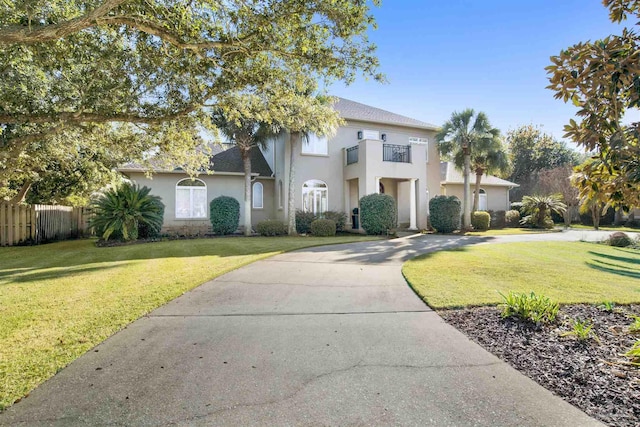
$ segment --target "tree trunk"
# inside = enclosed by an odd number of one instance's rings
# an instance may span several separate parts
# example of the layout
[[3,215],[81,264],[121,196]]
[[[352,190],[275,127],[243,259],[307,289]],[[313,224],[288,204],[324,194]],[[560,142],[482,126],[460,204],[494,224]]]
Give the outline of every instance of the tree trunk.
[[614,225],[619,226],[623,225],[625,221],[624,220],[623,215],[624,217],[624,212],[622,207],[620,207],[615,210]]
[[571,206],[567,206],[567,207],[563,214],[564,224],[565,222],[565,228],[566,228],[570,227],[571,223],[572,211],[573,207]]
[[241,153],[243,162],[244,170],[245,191],[244,198],[244,232],[245,236],[252,236],[252,200],[251,177],[251,159],[249,150],[241,149]]
[[297,235],[295,212],[295,151],[297,147],[297,143],[300,137],[300,132],[292,132],[290,135],[290,161],[288,191],[288,235]]
[[11,199],[9,201],[10,204],[17,204],[25,202],[26,196],[32,185],[31,181],[26,181],[22,186],[18,193]]
[[595,230],[599,230],[600,214],[601,210],[597,203],[594,203],[592,207],[592,219],[594,227]]
[[478,211],[479,207],[479,200],[481,180],[484,172],[483,169],[479,168],[476,171],[475,192],[473,200],[473,205],[472,212]]
[[470,171],[470,154],[465,152],[464,159],[464,165],[463,176],[464,180],[463,211],[463,230],[469,230],[471,222],[470,219],[471,218],[470,211],[470,181],[469,177]]

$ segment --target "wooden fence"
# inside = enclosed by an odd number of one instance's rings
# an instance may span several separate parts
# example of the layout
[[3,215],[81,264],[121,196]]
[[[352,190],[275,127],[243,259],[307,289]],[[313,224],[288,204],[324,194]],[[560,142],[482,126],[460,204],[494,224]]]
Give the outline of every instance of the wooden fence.
[[89,233],[88,218],[88,210],[84,208],[75,208],[66,206],[50,205],[15,205],[7,203],[0,203],[0,246],[10,246],[20,244],[37,244],[49,241],[80,237]]

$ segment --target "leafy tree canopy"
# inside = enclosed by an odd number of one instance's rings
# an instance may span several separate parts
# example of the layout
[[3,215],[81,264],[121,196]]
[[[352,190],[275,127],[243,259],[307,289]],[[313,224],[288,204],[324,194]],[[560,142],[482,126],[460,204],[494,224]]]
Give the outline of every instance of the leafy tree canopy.
[[299,94],[315,93],[319,81],[353,81],[357,72],[379,79],[375,47],[367,40],[367,30],[376,25],[366,3],[358,0],[275,0],[267,2],[255,0],[234,0],[223,2],[199,0],[19,0],[0,4],[0,66],[3,76],[0,85],[0,187],[17,178],[14,173],[16,162],[23,162],[19,173],[33,173],[27,163],[39,162],[35,154],[39,147],[78,144],[89,151],[106,150],[112,158],[147,160],[161,152],[167,163],[179,164],[192,174],[206,161],[206,152],[194,149],[201,145],[200,136],[203,130],[213,128],[207,108],[218,105],[227,93],[264,94],[275,106],[263,112],[260,121],[285,123],[292,129],[308,116],[296,116],[293,106],[308,113],[319,108],[316,100]]
[[[603,4],[609,9],[611,21],[619,23],[630,17],[635,23],[633,28],[624,28],[621,35],[612,35],[600,40],[575,44],[551,58],[552,64],[547,67],[550,84],[548,88],[555,92],[555,97],[566,102],[570,101],[578,108],[577,115],[581,121],[572,120],[565,128],[566,136],[589,150],[597,150],[601,160],[599,168],[606,168],[609,175],[616,178],[611,183],[616,185],[618,193],[629,190],[621,187],[633,183],[636,192],[640,192],[640,147],[639,143],[640,123],[636,122],[626,123],[624,118],[629,111],[637,112],[640,102],[640,35],[636,32],[640,22],[640,0],[604,0]],[[598,171],[598,177],[604,176]]]

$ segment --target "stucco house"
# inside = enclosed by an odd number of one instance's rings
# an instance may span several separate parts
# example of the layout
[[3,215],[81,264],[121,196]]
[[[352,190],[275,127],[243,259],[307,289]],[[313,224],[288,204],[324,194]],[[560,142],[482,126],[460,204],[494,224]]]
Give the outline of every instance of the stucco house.
[[[510,209],[509,190],[520,185],[494,176],[485,174],[481,179],[479,203],[478,210],[485,211],[492,210],[497,211]],[[462,201],[464,192],[464,185],[463,172],[455,167],[452,162],[442,162],[440,166],[441,176],[441,195],[456,196]],[[470,176],[471,189],[472,193],[472,201],[474,195],[476,176],[474,171]]]
[[[313,136],[297,145],[295,172],[296,208],[321,213],[328,210],[346,212],[349,219],[348,229],[352,229],[351,216],[354,208],[358,208],[360,198],[365,195],[379,192],[391,195],[398,203],[398,226],[412,229],[427,228],[428,200],[440,193],[440,159],[434,138],[438,127],[425,122],[345,99],[340,98],[334,107],[346,122],[331,139]],[[203,174],[192,180],[181,170],[156,170],[151,178],[147,177],[142,169],[131,164],[119,170],[137,183],[152,188],[152,194],[160,196],[165,204],[164,230],[170,232],[176,230],[203,231],[209,228],[209,201],[221,195],[231,196],[241,202],[241,221],[242,225],[244,184],[240,154],[237,149],[221,147],[211,158],[211,174]],[[265,150],[255,149],[253,153],[253,183],[252,218],[253,224],[266,219],[287,220],[288,179],[290,164],[289,136],[283,133],[269,143]]]

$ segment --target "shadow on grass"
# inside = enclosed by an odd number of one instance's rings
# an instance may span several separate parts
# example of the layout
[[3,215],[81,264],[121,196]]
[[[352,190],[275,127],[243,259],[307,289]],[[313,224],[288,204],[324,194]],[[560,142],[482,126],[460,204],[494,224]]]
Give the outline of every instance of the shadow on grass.
[[117,265],[84,267],[75,266],[75,267],[64,269],[47,269],[43,271],[40,269],[30,269],[29,273],[21,269],[19,272],[7,273],[8,270],[0,270],[0,286],[16,283],[27,283],[31,282],[63,278],[85,273],[98,272],[105,272],[108,270],[120,267],[121,263]]
[[[627,277],[640,279],[640,269],[627,265],[604,261],[606,260],[619,262],[634,265],[640,265],[640,258],[636,256],[628,256],[630,257],[613,255],[592,251],[587,252],[595,257],[593,260],[585,262],[589,267],[594,269],[600,271]],[[635,255],[631,252],[621,251],[631,255]],[[606,259],[598,259],[597,257]]]

